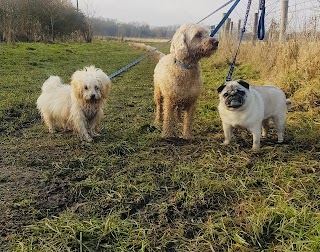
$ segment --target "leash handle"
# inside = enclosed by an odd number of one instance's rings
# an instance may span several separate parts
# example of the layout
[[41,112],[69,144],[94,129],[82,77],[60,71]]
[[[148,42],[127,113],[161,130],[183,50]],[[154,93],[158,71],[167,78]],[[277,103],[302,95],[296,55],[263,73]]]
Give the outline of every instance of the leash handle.
[[259,40],[263,40],[265,36],[265,0],[261,0],[260,3],[260,10],[261,12],[258,25],[257,36]]

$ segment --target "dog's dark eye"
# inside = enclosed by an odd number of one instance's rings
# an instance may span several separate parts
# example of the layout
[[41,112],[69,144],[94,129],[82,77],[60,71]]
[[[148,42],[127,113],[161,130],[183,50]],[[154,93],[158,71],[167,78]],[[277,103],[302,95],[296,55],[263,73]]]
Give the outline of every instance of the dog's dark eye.
[[246,95],[245,94],[245,92],[241,90],[238,90],[238,93],[242,96]]
[[224,97],[228,97],[228,93],[224,93],[223,96]]
[[97,86],[95,86],[95,90],[99,90],[99,87]]
[[88,90],[88,87],[86,86],[83,88],[86,90]]
[[201,34],[200,32],[196,34],[195,37],[198,38],[202,38],[202,32]]

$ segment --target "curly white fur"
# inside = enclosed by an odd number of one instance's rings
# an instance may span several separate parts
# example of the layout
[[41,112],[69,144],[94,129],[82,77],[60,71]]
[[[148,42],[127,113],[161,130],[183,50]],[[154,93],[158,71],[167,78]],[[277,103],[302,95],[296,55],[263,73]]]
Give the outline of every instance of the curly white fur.
[[97,134],[98,126],[103,116],[103,109],[104,103],[110,91],[111,82],[108,76],[101,70],[92,66],[91,66],[75,72],[72,76],[71,81],[71,85],[64,85],[59,76],[50,76],[45,82],[42,87],[42,92],[37,101],[37,107],[44,121],[48,128],[50,133],[54,133],[55,127],[59,126],[65,129],[71,129],[78,133],[81,138],[89,142],[93,141],[92,137]]

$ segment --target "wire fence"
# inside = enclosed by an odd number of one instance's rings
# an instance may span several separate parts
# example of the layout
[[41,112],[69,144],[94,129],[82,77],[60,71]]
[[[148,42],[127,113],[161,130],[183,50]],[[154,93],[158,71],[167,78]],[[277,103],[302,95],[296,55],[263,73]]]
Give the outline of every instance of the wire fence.
[[[320,37],[319,33],[320,11],[320,0],[288,0],[288,13],[286,27],[286,33],[289,38],[294,35],[301,34],[305,36],[309,36],[315,39],[319,39]],[[282,8],[282,0],[266,0],[266,5],[265,28],[268,34],[267,39],[273,36],[271,33],[276,33],[275,38],[278,38],[280,29]],[[223,27],[228,30],[226,31],[221,30],[220,37],[223,32],[229,35],[237,33],[239,20],[243,20],[245,11],[246,9],[247,1],[241,1],[231,16],[231,23],[229,27]],[[247,29],[247,38],[249,33],[252,38],[255,25],[255,13],[258,13],[259,9],[259,1],[252,1],[252,5],[246,31]],[[229,36],[233,38],[237,36]]]

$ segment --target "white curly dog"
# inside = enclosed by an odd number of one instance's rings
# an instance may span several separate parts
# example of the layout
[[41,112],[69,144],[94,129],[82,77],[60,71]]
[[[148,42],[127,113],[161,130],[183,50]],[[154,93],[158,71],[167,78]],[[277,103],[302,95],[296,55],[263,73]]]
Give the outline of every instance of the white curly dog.
[[83,68],[85,69],[77,71],[72,75],[71,81],[71,85],[64,85],[59,76],[50,76],[45,82],[42,87],[42,92],[37,101],[37,107],[43,120],[48,128],[50,133],[54,133],[56,126],[59,126],[66,130],[71,129],[78,133],[81,138],[89,142],[93,141],[92,137],[97,134],[98,126],[103,116],[103,109],[105,101],[110,92],[111,82],[108,76],[100,69],[96,68],[93,66]]

